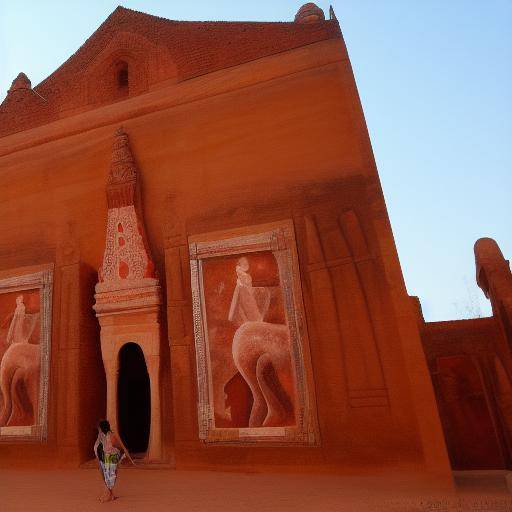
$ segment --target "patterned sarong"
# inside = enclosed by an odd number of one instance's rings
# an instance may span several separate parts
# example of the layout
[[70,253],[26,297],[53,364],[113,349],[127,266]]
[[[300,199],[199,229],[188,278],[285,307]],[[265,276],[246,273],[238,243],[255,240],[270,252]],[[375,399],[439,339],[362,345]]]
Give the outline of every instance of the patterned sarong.
[[99,463],[102,474],[105,482],[106,487],[110,490],[114,487],[116,481],[117,473],[117,467],[123,457],[118,453],[113,453],[109,454],[104,454],[104,461],[100,460]]
[[112,433],[105,434],[100,431],[94,447],[94,452],[98,460],[101,473],[105,482],[106,487],[110,490],[112,490],[115,484],[117,475],[117,467],[120,462],[124,458],[125,454],[121,454],[120,450],[112,446],[110,435]]

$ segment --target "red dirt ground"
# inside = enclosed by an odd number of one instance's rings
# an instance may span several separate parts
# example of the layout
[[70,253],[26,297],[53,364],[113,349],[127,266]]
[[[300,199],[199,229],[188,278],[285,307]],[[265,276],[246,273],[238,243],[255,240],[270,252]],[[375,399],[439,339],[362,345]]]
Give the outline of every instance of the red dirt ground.
[[412,479],[395,476],[367,477],[332,475],[251,474],[160,470],[121,470],[115,492],[121,497],[114,502],[101,504],[96,501],[102,490],[99,472],[91,469],[49,471],[0,470],[0,512],[91,512],[95,511],[208,512],[325,512],[358,511],[427,512],[512,511],[512,500],[501,480],[480,478],[456,492],[436,493],[428,490]]

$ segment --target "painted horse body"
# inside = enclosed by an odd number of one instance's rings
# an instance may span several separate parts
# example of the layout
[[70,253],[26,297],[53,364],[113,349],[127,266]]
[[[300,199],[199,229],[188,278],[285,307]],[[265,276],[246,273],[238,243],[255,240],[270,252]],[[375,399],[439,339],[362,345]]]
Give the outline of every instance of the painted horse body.
[[249,427],[262,427],[283,426],[294,422],[293,412],[294,382],[291,360],[289,328],[285,325],[256,321],[251,321],[243,324],[235,333],[232,347],[233,359],[238,370],[250,387],[253,397],[253,404],[249,421]]
[[3,400],[3,406],[0,410],[0,426],[6,426],[11,423],[15,423],[17,419],[23,415],[23,402],[18,395],[19,391],[19,386],[24,386],[29,401],[32,408],[33,417],[37,413],[38,398],[38,388],[40,372],[40,349],[39,345],[27,343],[16,343],[9,346],[3,356],[0,366],[0,390]]

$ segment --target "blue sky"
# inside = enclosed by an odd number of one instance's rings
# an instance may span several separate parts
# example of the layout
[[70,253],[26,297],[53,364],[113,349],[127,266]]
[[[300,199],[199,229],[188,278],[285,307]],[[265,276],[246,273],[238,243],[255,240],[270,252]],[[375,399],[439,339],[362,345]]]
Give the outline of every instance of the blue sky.
[[[333,6],[345,37],[364,110],[409,293],[420,297],[426,319],[431,321],[491,314],[489,304],[475,284],[474,275],[473,244],[480,237],[489,236],[497,240],[506,258],[512,257],[512,17],[512,0],[332,0]],[[0,0],[0,100],[4,97],[14,77],[23,70],[36,85],[69,57],[117,6],[117,2],[106,0],[72,1]],[[167,18],[186,20],[240,20],[281,21],[292,20],[301,3],[287,0],[232,1],[222,0],[139,1],[125,0],[122,5]],[[328,2],[317,2],[328,13]]]

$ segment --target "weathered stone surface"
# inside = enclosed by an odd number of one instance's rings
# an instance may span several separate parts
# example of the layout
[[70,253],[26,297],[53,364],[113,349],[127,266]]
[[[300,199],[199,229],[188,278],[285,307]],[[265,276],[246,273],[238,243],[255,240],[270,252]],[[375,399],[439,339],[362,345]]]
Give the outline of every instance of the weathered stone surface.
[[[82,457],[100,415],[107,414],[115,427],[119,351],[128,341],[141,345],[151,382],[151,458],[175,453],[176,466],[185,468],[261,469],[292,468],[300,460],[306,468],[369,471],[384,467],[438,474],[449,480],[449,465],[433,390],[422,348],[416,315],[407,295],[350,63],[336,20],[301,23],[213,23],[173,22],[119,8],[67,63],[34,89],[14,92],[28,97],[15,106],[8,97],[0,109],[1,226],[0,269],[57,261],[65,270],[57,274],[63,288],[56,302],[53,342],[62,345],[62,356],[52,361],[52,389],[61,391],[50,397],[50,446],[0,446],[0,465],[26,459],[43,466],[48,454],[63,453],[46,464],[63,464],[73,447],[59,444],[59,435],[68,428],[79,428],[77,458]],[[189,246],[193,236],[208,242],[224,232],[252,235],[256,225],[287,222],[293,228],[297,248],[297,297],[302,297],[305,313],[298,328],[309,338],[306,362],[310,389],[316,400],[308,404],[318,423],[314,446],[285,446],[248,443],[207,446],[199,439],[197,378]],[[73,265],[101,270],[96,287],[96,310],[101,326],[101,342],[92,312],[93,283]],[[88,409],[78,425],[59,416],[63,409],[75,413]],[[62,304],[76,288],[80,301]],[[75,374],[76,358],[86,353]],[[81,335],[62,337],[77,328]],[[62,388],[73,392],[64,400]],[[101,344],[103,361],[96,357]]]

